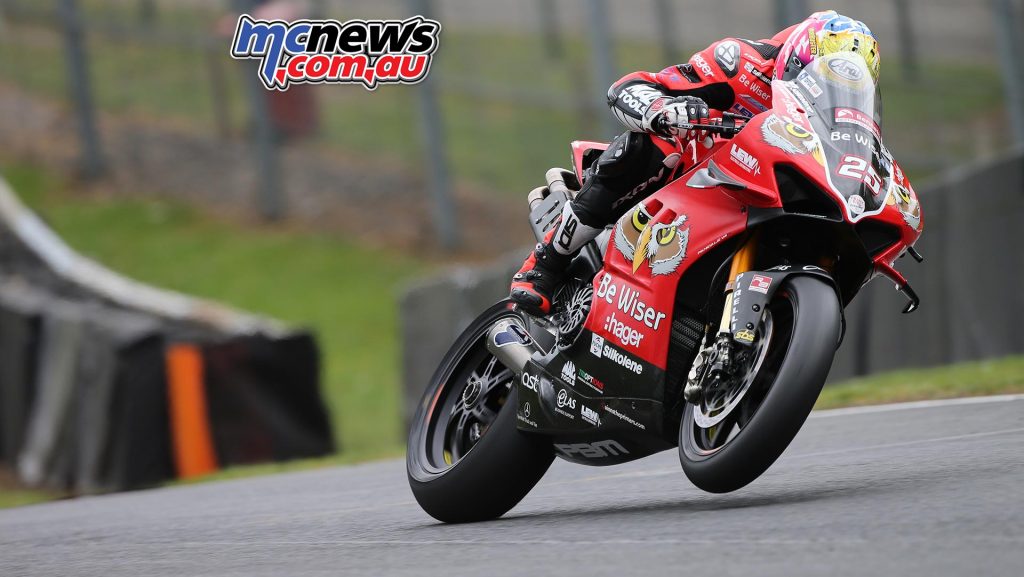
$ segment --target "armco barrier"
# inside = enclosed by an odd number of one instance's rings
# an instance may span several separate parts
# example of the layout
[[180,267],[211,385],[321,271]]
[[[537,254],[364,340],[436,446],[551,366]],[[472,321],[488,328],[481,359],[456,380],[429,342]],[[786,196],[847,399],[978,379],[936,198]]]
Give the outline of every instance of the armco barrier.
[[[922,201],[925,229],[917,247],[927,260],[919,265],[907,257],[898,264],[922,298],[922,308],[909,315],[899,314],[906,300],[886,279],[878,278],[865,287],[847,312],[848,330],[830,375],[830,383],[856,375],[899,368],[930,366],[1024,352],[1024,332],[1020,328],[1024,313],[1024,253],[1020,249],[1024,244],[1024,153],[1018,151],[997,159],[957,169],[916,189]],[[435,368],[455,336],[485,307],[507,295],[508,283],[528,249],[495,265],[477,269],[463,268],[423,281],[407,290],[400,300],[402,334],[406,424]]]
[[224,306],[134,282],[76,254],[19,202],[0,178],[0,466],[14,469],[25,484],[78,493],[92,493],[151,485],[172,478],[198,475],[229,465],[325,455],[334,451],[330,422],[319,389],[320,360],[317,345],[309,333],[285,329],[280,323],[230,309]]

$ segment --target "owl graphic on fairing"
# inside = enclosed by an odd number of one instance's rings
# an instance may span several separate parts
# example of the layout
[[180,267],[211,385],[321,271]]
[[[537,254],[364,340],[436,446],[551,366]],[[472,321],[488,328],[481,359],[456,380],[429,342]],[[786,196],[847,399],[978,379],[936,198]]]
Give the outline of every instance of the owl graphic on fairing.
[[896,206],[899,210],[908,226],[916,230],[920,227],[921,221],[921,213],[919,201],[910,193],[907,188],[894,182],[892,186],[893,192],[887,197],[887,204]]
[[627,260],[633,263],[632,269],[635,274],[643,262],[647,261],[652,270],[651,275],[666,275],[675,272],[685,257],[689,234],[689,228],[684,226],[688,216],[681,215],[670,223],[651,223],[651,216],[645,206],[640,204],[617,222],[614,245]]

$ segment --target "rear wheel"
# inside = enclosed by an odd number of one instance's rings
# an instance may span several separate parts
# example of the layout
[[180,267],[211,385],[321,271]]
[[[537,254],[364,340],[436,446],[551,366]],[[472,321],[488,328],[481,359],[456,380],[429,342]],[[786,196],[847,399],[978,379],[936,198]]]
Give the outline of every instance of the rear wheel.
[[734,491],[756,479],[779,457],[798,432],[817,399],[832,363],[841,330],[840,307],[835,291],[822,280],[808,276],[791,276],[772,298],[758,331],[747,374],[725,389],[706,392],[702,405],[687,404],[680,428],[679,450],[682,466],[688,478],[701,489],[715,493]]
[[550,439],[521,432],[516,427],[517,398],[514,373],[498,361],[487,349],[485,340],[488,329],[498,320],[519,317],[506,300],[490,308],[468,327],[448,352],[431,381],[414,417],[408,442],[407,469],[411,490],[424,511],[442,522],[455,523],[487,520],[501,516],[517,504],[541,478],[553,460],[554,454]]

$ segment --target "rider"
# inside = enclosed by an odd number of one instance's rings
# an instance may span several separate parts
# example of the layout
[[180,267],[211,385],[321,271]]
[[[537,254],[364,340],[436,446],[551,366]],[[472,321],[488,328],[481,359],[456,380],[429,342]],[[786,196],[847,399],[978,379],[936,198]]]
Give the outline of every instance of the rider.
[[880,63],[877,43],[869,29],[862,23],[832,11],[821,11],[771,37],[760,41],[726,38],[693,55],[687,63],[666,68],[659,73],[639,72],[628,74],[610,87],[607,100],[615,117],[629,129],[617,137],[586,172],[581,191],[564,207],[559,224],[536,246],[512,280],[510,298],[522,308],[535,314],[549,314],[554,293],[561,283],[564,271],[579,249],[629,210],[633,205],[668,183],[681,158],[674,139],[710,148],[711,140],[704,131],[693,130],[691,125],[707,123],[710,109],[732,112],[748,118],[771,107],[771,78],[790,80],[816,57],[839,52],[853,51],[863,56],[876,80]]

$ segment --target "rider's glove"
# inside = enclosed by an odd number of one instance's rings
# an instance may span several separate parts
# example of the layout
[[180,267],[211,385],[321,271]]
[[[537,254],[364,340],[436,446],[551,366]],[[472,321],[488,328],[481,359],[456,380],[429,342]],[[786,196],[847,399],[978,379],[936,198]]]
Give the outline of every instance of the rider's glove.
[[703,139],[708,133],[704,130],[692,130],[692,124],[706,124],[709,116],[709,106],[699,98],[690,96],[674,97],[664,96],[653,101],[644,115],[642,127],[646,131],[669,137],[682,136],[687,139],[691,139],[699,137]]

